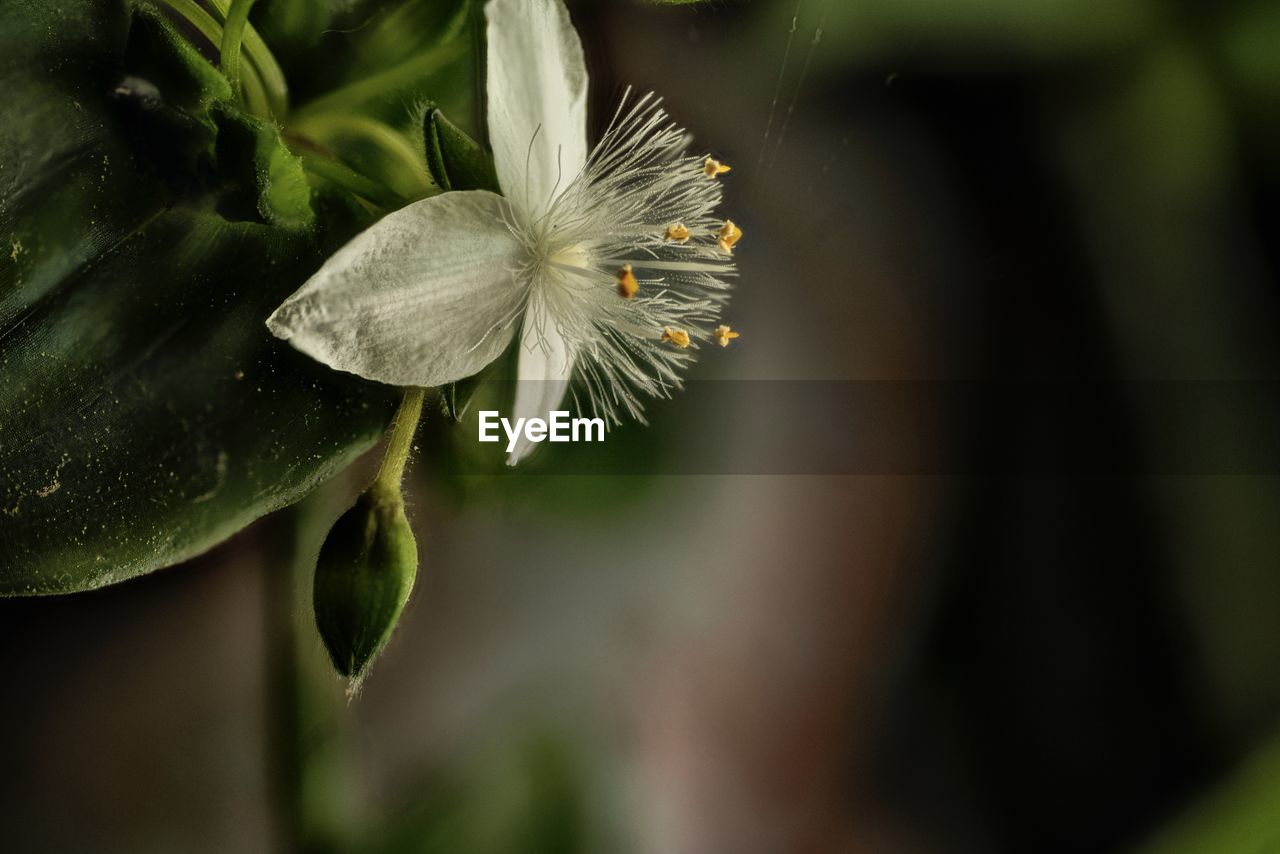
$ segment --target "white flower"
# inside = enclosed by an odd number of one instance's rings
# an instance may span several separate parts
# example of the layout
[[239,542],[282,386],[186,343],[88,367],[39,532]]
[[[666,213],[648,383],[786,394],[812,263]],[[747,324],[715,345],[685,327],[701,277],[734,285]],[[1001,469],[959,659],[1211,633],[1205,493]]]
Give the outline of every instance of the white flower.
[[[586,134],[587,75],[581,45],[562,0],[493,0],[487,5],[489,130],[502,196],[482,191],[444,193],[391,213],[340,250],[267,320],[272,333],[333,368],[394,385],[434,387],[473,375],[501,354],[520,328],[515,417],[545,417],[562,402],[572,377],[587,398],[577,406],[616,424],[622,412],[641,419],[640,394],[668,396],[699,343],[718,340],[716,330],[739,230],[712,217],[722,195],[717,176],[728,169],[712,160],[686,155],[687,135],[671,123],[652,94],[622,105],[598,146],[589,155]],[[525,441],[507,460],[513,465],[533,448]]]

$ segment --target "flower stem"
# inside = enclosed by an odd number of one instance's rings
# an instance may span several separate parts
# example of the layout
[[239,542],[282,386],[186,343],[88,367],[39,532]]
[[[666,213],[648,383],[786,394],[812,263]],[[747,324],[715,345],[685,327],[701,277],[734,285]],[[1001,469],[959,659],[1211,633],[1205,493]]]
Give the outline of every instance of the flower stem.
[[220,62],[223,73],[235,92],[239,92],[240,80],[240,50],[249,13],[256,0],[231,0],[230,6],[227,12],[220,48]]
[[372,487],[386,494],[399,495],[400,487],[413,439],[422,412],[425,395],[425,390],[421,388],[406,388],[394,422],[386,452]]

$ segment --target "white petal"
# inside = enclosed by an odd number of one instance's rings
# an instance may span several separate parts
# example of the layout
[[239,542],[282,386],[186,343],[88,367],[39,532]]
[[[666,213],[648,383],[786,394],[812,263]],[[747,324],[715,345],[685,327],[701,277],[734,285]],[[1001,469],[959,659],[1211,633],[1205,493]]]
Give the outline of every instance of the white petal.
[[[549,421],[551,412],[559,406],[564,397],[573,369],[574,359],[569,347],[540,302],[532,304],[525,317],[518,356],[517,383],[514,407],[514,419],[540,418]],[[508,457],[508,465],[514,466],[536,448],[536,444],[529,441],[522,432],[517,445]]]
[[487,74],[489,135],[494,151],[495,164],[503,194],[531,221],[537,219],[582,169],[587,159],[586,117],[587,73],[581,44],[562,0],[491,0],[485,9],[488,21]]
[[526,292],[513,274],[523,251],[503,221],[506,202],[495,194],[477,191],[448,193],[421,201],[389,214],[338,251],[266,321],[272,332],[303,352],[333,368],[389,384],[430,387],[469,377],[497,357],[510,341]]

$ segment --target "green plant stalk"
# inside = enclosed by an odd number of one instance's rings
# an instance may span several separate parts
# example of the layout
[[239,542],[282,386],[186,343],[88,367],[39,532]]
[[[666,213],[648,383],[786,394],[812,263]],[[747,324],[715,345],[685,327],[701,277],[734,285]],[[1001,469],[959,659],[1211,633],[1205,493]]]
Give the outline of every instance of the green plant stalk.
[[231,85],[233,91],[238,92],[240,87],[240,50],[249,13],[256,0],[231,0],[230,7],[226,15],[220,49],[220,62],[223,73]]
[[262,544],[267,562],[264,583],[267,606],[264,610],[269,675],[268,707],[272,748],[268,754],[276,850],[284,852],[350,851],[358,828],[352,824],[354,816],[349,807],[352,767],[344,733],[344,703],[334,687],[330,662],[323,651],[312,620],[311,593],[317,550],[339,505],[354,484],[350,470],[316,490],[299,503],[270,518]]
[[[304,786],[306,753],[302,736],[303,679],[301,674],[302,656],[296,613],[302,585],[299,579],[305,574],[299,532],[305,510],[295,507],[284,510],[268,523],[269,534],[263,541],[264,564],[270,569],[264,575],[266,606],[264,610],[266,642],[264,646],[270,689],[267,693],[270,742],[273,748],[268,757],[270,786],[275,808],[272,813],[277,823],[275,832],[280,850],[298,850],[302,838],[302,801]],[[315,498],[302,502],[308,507],[314,507]]]
[[324,156],[306,154],[302,156],[303,169],[365,200],[385,212],[403,206],[407,200],[401,197],[392,190],[337,161]]
[[210,43],[216,46],[220,44],[222,36],[222,26],[208,12],[192,0],[164,0],[165,5],[181,16],[200,32]]
[[[188,21],[212,44],[219,47],[222,70],[251,113],[282,122],[288,110],[288,88],[283,72],[259,34],[247,20],[255,0],[209,0],[215,12],[222,16],[223,23],[193,0],[163,0],[172,9]],[[300,136],[323,140],[336,133],[346,133],[366,141],[418,179],[417,189],[425,196],[437,190],[417,152],[407,139],[390,127],[376,120],[331,109],[346,103],[357,103],[375,95],[383,86],[431,72],[451,60],[457,51],[451,46],[429,51],[368,81],[363,81],[325,96],[303,109],[293,126]],[[384,209],[399,207],[409,200],[337,161],[326,161],[314,153],[303,157],[306,167],[311,172]]]
[[[242,49],[259,74],[271,108],[271,114],[281,120],[288,113],[288,86],[284,73],[269,48],[253,26],[247,22],[248,10],[244,13],[246,21],[242,28]],[[224,21],[229,21],[232,13],[232,7],[243,0],[211,0],[213,6],[222,16]],[[248,5],[252,5],[253,0],[248,0]],[[171,3],[175,0],[165,0]]]
[[245,29],[243,43],[244,50],[260,74],[274,115],[282,119],[288,112],[288,89],[286,79],[282,70],[267,46],[253,27],[249,24]]
[[268,98],[262,83],[251,64],[245,66],[242,84],[244,103],[250,113],[261,118],[270,119],[273,115]]
[[409,173],[420,179],[420,189],[424,195],[429,194],[437,189],[429,176],[420,154],[405,137],[387,125],[369,117],[328,112],[302,115],[291,126],[299,135],[323,142],[344,134],[360,138],[373,146],[389,158],[402,164]]
[[389,494],[399,495],[405,468],[422,411],[425,398],[425,389],[415,387],[406,389],[392,428],[386,452],[374,481],[373,488]]
[[[212,45],[216,48],[221,45],[224,33],[221,23],[193,0],[164,0],[166,6],[190,24]],[[271,105],[271,98],[257,68],[253,61],[243,67],[243,85],[246,104],[255,115],[269,117],[277,112]],[[247,29],[246,34],[252,30]]]

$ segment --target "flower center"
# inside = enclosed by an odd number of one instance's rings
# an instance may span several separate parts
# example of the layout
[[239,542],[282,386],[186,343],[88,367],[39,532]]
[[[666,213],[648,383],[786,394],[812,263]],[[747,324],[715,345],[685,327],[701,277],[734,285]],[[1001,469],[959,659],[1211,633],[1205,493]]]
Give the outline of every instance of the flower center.
[[573,245],[554,249],[549,254],[547,260],[551,266],[556,267],[560,266],[586,269],[591,266],[590,257],[586,250],[580,246]]

